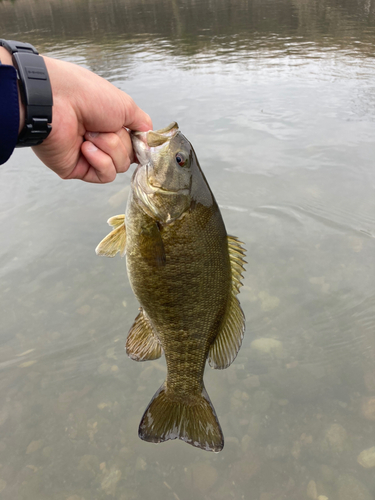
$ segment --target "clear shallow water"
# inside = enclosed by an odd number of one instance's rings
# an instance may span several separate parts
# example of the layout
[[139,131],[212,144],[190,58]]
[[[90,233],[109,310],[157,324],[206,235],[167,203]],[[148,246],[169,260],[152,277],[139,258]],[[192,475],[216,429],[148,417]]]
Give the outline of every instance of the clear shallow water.
[[124,210],[131,173],[123,174],[111,185],[98,186],[62,181],[40,164],[31,151],[18,150],[0,172],[0,300],[2,312],[0,326],[0,497],[27,500],[156,499],[308,499],[323,495],[332,500],[373,499],[375,495],[374,468],[366,468],[356,461],[359,454],[375,445],[375,281],[374,66],[374,14],[372,2],[232,2],[30,2],[0,2],[0,32],[3,37],[30,41],[46,54],[85,65],[129,93],[152,116],[156,129],[176,119],[193,146],[221,208],[228,232],[238,236],[246,243],[248,265],[241,301],[248,322],[240,354],[232,366],[222,372],[206,369],[206,385],[227,439],[223,453],[212,455],[175,441],[155,446],[141,441],[136,435],[141,414],[166,375],[164,360],[137,365],[124,352],[125,338],[139,307],[128,284],[124,260],[96,258],[94,248],[107,231],[106,219]]

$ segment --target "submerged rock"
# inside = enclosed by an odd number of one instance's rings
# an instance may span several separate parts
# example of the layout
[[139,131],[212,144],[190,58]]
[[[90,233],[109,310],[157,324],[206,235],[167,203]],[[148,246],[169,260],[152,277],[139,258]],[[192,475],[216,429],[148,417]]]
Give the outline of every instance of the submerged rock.
[[38,450],[43,446],[43,442],[42,440],[38,440],[36,441],[32,441],[28,446],[26,452],[26,454],[30,454],[33,453]]
[[103,473],[104,473],[104,477],[101,482],[101,487],[104,492],[108,495],[110,495],[115,496],[116,492],[117,484],[120,480],[122,475],[121,471],[115,468],[116,467],[112,467],[109,471],[104,468]]
[[278,359],[282,359],[285,357],[285,353],[282,342],[276,339],[262,337],[264,338],[258,338],[251,342],[250,346],[251,350],[267,356],[274,357]]
[[330,426],[327,430],[325,434],[325,440],[327,444],[328,444],[332,451],[339,452],[343,452],[347,444],[348,435],[344,427],[339,424],[335,423]]
[[375,467],[375,446],[368,449],[363,450],[359,455],[357,458],[357,462],[362,466],[365,468],[371,468]]
[[375,397],[369,397],[371,398],[366,398],[362,401],[361,410],[362,416],[366,419],[370,421],[375,421]]
[[203,463],[197,463],[191,466],[185,470],[185,481],[187,486],[204,493],[208,492],[212,488],[216,482],[219,476],[217,470],[209,464],[201,462]]
[[258,296],[261,302],[261,306],[263,311],[266,312],[270,311],[276,308],[280,305],[280,300],[278,297],[270,295],[267,291],[262,291],[258,293]]
[[314,480],[310,480],[307,486],[306,493],[308,498],[309,498],[312,500],[316,500],[318,497],[317,488],[316,484]]

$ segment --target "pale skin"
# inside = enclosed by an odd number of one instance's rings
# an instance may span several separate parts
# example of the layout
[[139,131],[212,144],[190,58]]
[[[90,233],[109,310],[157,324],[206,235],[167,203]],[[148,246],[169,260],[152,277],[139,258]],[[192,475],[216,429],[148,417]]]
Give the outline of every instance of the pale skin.
[[[131,97],[101,77],[77,65],[43,56],[48,71],[53,93],[53,109],[52,132],[42,144],[32,148],[36,155],[51,169],[64,179],[80,179],[87,182],[98,183],[107,183],[113,181],[117,174],[126,171],[135,158],[128,130],[148,131],[152,129],[152,122],[149,116],[137,106]],[[12,57],[6,49],[0,46],[0,59],[3,64],[12,64]],[[24,107],[20,99],[20,120],[19,131],[23,129],[25,117]]]

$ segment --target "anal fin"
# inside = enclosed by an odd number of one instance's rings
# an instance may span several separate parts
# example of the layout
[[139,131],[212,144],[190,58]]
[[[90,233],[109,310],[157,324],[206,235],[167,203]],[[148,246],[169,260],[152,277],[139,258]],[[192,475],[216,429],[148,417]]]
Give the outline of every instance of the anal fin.
[[140,308],[140,312],[136,318],[129,332],[126,343],[126,352],[131,359],[138,361],[142,361],[158,359],[161,355],[163,351],[160,343],[153,331],[152,326],[145,314],[142,308]]

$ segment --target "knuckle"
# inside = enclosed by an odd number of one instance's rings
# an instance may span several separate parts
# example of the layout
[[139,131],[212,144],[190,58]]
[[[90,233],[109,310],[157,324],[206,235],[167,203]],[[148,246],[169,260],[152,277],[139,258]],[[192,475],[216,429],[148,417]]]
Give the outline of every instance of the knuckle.
[[119,173],[123,173],[127,171],[130,165],[130,162],[126,161],[123,161],[117,168],[117,172]]
[[110,170],[105,173],[105,175],[101,176],[101,182],[104,183],[109,183],[113,181],[116,177],[116,171],[114,170]]
[[127,171],[129,168],[131,164],[131,162],[129,158],[129,157],[125,160],[124,165],[124,171]]
[[106,141],[109,148],[113,149],[117,149],[120,143],[120,139],[118,135],[114,133],[110,133],[109,135],[108,133],[107,141]]

